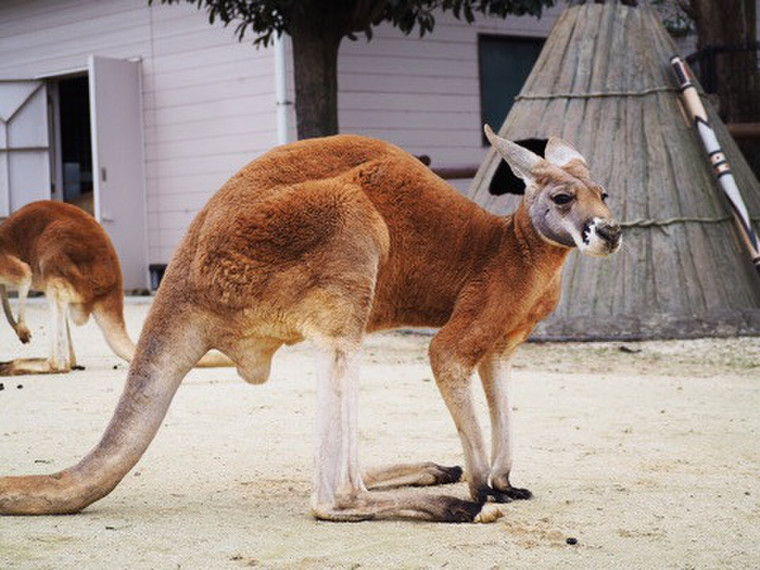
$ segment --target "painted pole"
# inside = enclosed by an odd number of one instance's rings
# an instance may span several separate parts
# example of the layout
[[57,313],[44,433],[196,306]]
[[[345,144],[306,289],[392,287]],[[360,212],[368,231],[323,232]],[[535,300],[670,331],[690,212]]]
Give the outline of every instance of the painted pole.
[[690,73],[684,61],[679,56],[674,56],[671,60],[671,65],[677,77],[686,109],[693,119],[700,138],[707,153],[715,175],[721,188],[728,199],[737,225],[744,242],[750,254],[755,268],[760,276],[760,247],[757,236],[752,227],[750,217],[735,180],[729,163],[718,141],[714,131],[708,122],[707,114],[699,95],[691,79]]

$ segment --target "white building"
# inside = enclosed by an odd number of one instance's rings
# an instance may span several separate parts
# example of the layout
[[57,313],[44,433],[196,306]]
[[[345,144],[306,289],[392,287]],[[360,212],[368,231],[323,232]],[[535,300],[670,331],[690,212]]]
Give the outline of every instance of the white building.
[[[277,49],[255,49],[251,37],[239,43],[232,28],[209,24],[206,13],[189,4],[148,6],[148,0],[5,0],[0,3],[0,218],[31,200],[51,198],[77,202],[91,209],[112,237],[123,264],[127,289],[147,287],[149,265],[166,265],[193,216],[226,179],[247,162],[286,139],[296,138],[292,105],[285,108],[288,129],[278,137],[277,77],[284,77],[289,98],[293,98],[289,42],[283,41],[284,68],[278,64]],[[413,153],[429,155],[436,167],[478,164],[483,159],[482,112],[490,105],[487,91],[495,73],[518,89],[562,6],[547,10],[541,20],[513,17],[505,20],[480,17],[470,26],[442,13],[432,34],[426,37],[406,36],[390,25],[378,28],[372,42],[343,40],[339,62],[339,118],[341,131],[370,135],[397,143]]]

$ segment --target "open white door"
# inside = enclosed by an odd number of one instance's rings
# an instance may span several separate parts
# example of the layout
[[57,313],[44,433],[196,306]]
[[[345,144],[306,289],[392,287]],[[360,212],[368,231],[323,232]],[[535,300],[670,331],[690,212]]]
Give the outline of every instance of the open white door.
[[116,248],[123,270],[125,290],[149,288],[147,230],[147,213],[142,123],[141,88],[141,69],[139,61],[118,60],[91,55],[88,62],[93,156],[94,207],[95,217],[103,226]]
[[46,86],[42,81],[0,81],[0,217],[5,217],[28,202],[51,198],[48,124]]

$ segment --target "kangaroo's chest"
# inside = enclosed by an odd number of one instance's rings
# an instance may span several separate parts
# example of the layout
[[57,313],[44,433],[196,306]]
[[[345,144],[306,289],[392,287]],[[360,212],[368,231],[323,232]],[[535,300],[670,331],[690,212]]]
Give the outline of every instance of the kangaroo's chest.
[[[526,338],[537,324],[554,312],[559,303],[561,292],[561,275],[558,273],[543,289],[539,289],[539,293],[523,309],[521,318],[517,319],[518,324],[517,328],[525,333]],[[513,331],[506,331],[508,335]]]

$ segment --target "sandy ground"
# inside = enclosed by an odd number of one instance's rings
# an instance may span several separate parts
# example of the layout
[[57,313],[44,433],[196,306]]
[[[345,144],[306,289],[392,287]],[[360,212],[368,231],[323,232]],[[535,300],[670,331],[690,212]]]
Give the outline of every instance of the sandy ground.
[[[232,369],[194,370],[181,386],[163,426],[143,459],[111,495],[75,516],[0,518],[0,568],[157,568],[653,568],[760,568],[760,339],[738,339],[632,343],[532,344],[523,346],[516,360],[516,461],[513,483],[533,489],[534,500],[503,505],[504,517],[493,524],[454,525],[412,522],[323,523],[309,517],[314,384],[311,347],[304,345],[284,350],[275,357],[272,379],[263,386],[249,386],[238,379]],[[0,379],[0,474],[47,473],[72,464],[94,445],[110,417],[126,375],[126,367],[110,354],[94,322],[71,331],[83,371],[60,375]],[[371,336],[366,345],[361,384],[361,454],[364,464],[433,460],[445,464],[462,464],[457,434],[436,389],[426,359],[427,336],[395,333]],[[45,355],[47,348],[45,304],[35,301],[30,311],[33,344],[21,347],[5,324],[0,329],[0,358]],[[136,337],[149,306],[144,299],[128,304],[129,331]],[[464,483],[445,487],[447,493],[465,496]]]

